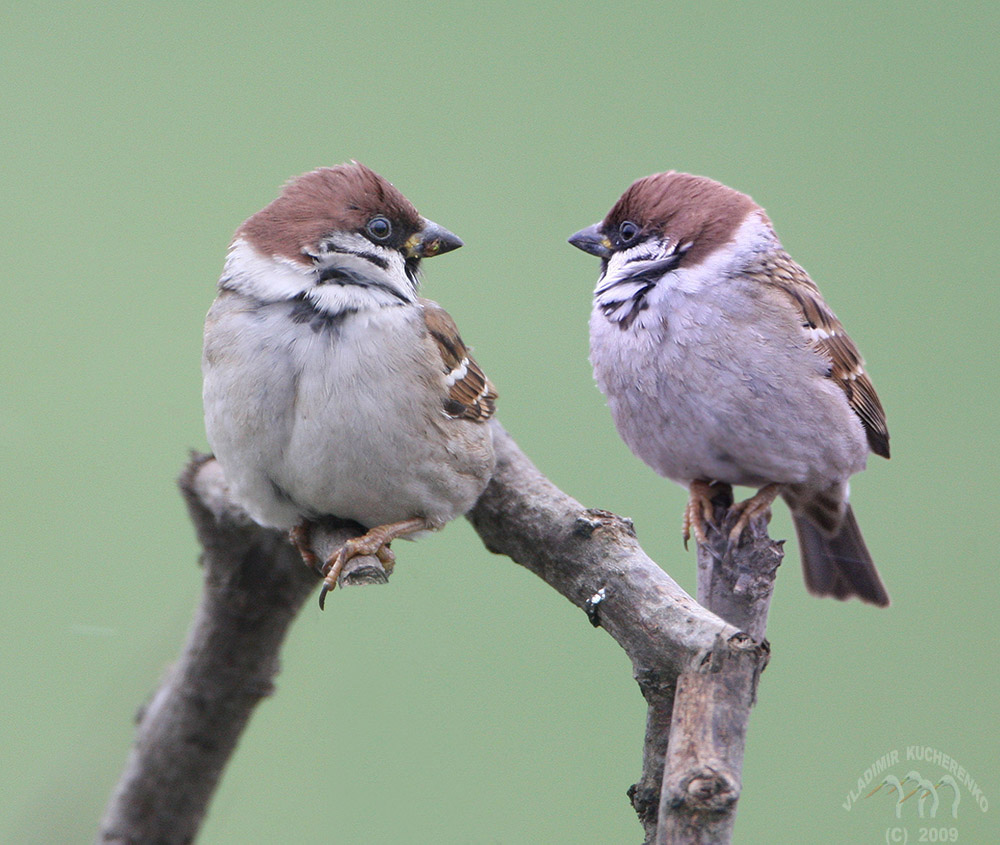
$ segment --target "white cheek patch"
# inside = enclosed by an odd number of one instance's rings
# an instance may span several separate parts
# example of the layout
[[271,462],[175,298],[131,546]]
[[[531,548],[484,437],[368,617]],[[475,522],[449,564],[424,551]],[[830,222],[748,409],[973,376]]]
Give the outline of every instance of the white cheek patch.
[[615,297],[611,301],[622,301],[622,297],[617,296],[616,287],[634,285],[641,287],[646,285],[630,281],[632,278],[654,268],[656,264],[668,259],[675,252],[665,240],[644,243],[623,251],[612,254],[605,272],[600,278],[594,293],[597,299],[607,294]]
[[310,262],[304,263],[279,255],[265,256],[243,239],[237,239],[230,248],[220,286],[237,290],[263,302],[279,302],[304,297],[319,311],[330,315],[416,302],[416,280],[408,274],[404,257],[399,251],[377,245],[356,234],[335,233],[308,256]]
[[315,275],[311,267],[281,256],[266,256],[260,253],[242,237],[233,242],[226,259],[220,285],[238,290],[264,302],[292,299],[305,291],[312,285]]
[[770,225],[757,213],[751,213],[740,225],[731,241],[719,247],[706,256],[696,265],[679,270],[672,275],[671,284],[674,289],[687,293],[694,293],[719,283],[733,274],[741,273],[754,259],[757,254],[768,251],[778,244]]
[[379,261],[389,266],[387,270],[360,255],[349,252],[328,252],[320,256],[318,269],[321,273],[324,268],[334,268],[343,270],[346,274],[363,279],[370,279],[374,284],[383,285],[390,285],[393,279],[391,258],[387,255],[375,254]]
[[335,253],[348,253],[371,254],[383,257],[387,250],[374,244],[363,236],[356,233],[336,232],[326,238],[320,245],[320,255]]
[[625,328],[631,325],[649,305],[646,297],[672,272],[677,260],[676,249],[665,240],[645,242],[627,250],[613,254],[609,260],[606,271],[599,281],[594,293],[595,303],[607,319]]

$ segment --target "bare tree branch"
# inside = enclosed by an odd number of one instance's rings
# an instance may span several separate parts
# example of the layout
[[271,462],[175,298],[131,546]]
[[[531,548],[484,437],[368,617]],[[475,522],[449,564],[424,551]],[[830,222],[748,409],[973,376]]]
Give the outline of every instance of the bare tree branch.
[[698,600],[744,632],[724,642],[720,638],[710,657],[693,669],[682,673],[678,681],[660,802],[656,845],[712,845],[730,842],[742,784],[741,775],[750,709],[755,700],[758,681],[768,661],[770,648],[764,636],[776,571],[782,559],[782,544],[768,538],[766,520],[753,521],[737,548],[731,547],[727,537],[737,518],[729,509],[733,502],[731,487],[723,485],[713,503],[715,529],[710,527],[709,543],[698,547]]
[[[644,826],[647,842],[729,841],[725,839],[664,838],[675,821],[701,823],[705,814],[718,814],[726,795],[738,796],[745,730],[756,681],[766,659],[766,648],[697,603],[642,551],[629,522],[605,511],[586,509],[546,480],[496,421],[492,422],[498,461],[495,477],[468,517],[488,548],[527,567],[585,612],[592,624],[604,627],[626,652],[649,708],[641,779],[628,792]],[[205,591],[182,654],[139,717],[135,745],[102,821],[98,841],[121,843],[185,843],[193,840],[224,768],[256,704],[272,690],[281,645],[293,618],[319,582],[280,533],[257,526],[231,501],[218,463],[206,456],[194,456],[179,481],[204,551]],[[312,536],[317,552],[324,558],[362,528],[332,521]],[[352,560],[340,583],[384,582],[387,576],[375,559]],[[700,779],[708,767],[719,773],[725,789],[708,788]],[[661,788],[672,807],[660,807]],[[713,727],[704,726],[707,706]],[[707,803],[697,796],[713,792]],[[736,564],[737,579],[746,568]],[[664,778],[669,739],[669,768]]]
[[[203,549],[204,585],[201,601],[179,660],[166,674],[159,688],[137,717],[137,734],[126,767],[105,811],[97,841],[109,843],[192,843],[224,768],[257,703],[271,693],[279,665],[279,652],[290,624],[318,582],[318,576],[307,569],[282,532],[260,528],[230,500],[219,464],[206,455],[194,456],[178,480]],[[363,532],[359,527],[338,526],[313,535],[317,551],[324,552]],[[357,558],[345,573],[341,581],[386,579],[376,559]]]
[[493,431],[499,461],[495,478],[469,515],[470,520],[489,550],[506,555],[526,567],[591,616],[591,621],[604,627],[632,659],[633,674],[648,704],[641,779],[629,789],[629,796],[651,843],[656,829],[665,758],[674,704],[674,691],[678,675],[701,662],[721,638],[724,643],[739,632],[699,605],[641,550],[630,522],[607,512],[586,509],[546,479],[498,424]]

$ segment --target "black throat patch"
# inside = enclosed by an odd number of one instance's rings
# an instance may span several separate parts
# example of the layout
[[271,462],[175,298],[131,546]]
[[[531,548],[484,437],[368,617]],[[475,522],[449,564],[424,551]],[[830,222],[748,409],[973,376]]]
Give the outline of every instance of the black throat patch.
[[293,299],[286,301],[290,309],[289,315],[292,321],[297,324],[306,324],[316,334],[326,332],[335,336],[339,334],[346,317],[357,313],[356,309],[350,309],[334,314],[319,309],[303,292]]

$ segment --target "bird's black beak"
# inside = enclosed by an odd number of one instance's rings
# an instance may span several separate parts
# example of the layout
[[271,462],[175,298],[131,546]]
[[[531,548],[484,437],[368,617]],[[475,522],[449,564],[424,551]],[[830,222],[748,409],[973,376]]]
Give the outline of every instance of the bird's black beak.
[[448,252],[463,246],[463,241],[453,233],[433,222],[425,219],[423,229],[411,237],[405,245],[406,254],[412,258],[428,258]]
[[568,242],[575,247],[605,260],[611,257],[612,251],[611,243],[601,230],[601,223],[597,223],[579,231],[568,238]]

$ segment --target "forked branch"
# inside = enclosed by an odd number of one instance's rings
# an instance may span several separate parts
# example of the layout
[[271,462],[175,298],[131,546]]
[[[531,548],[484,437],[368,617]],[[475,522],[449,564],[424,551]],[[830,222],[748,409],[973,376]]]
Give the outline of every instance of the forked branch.
[[[498,422],[492,422],[498,461],[495,477],[468,517],[488,548],[525,566],[584,611],[592,624],[601,626],[624,648],[649,708],[641,779],[628,791],[650,842],[727,842],[738,791],[746,725],[760,672],[766,662],[767,647],[699,605],[641,550],[629,521],[606,512],[584,508],[542,476]],[[219,465],[208,456],[194,456],[179,481],[203,550],[204,592],[184,650],[138,718],[137,735],[128,762],[103,818],[98,841],[120,843],[193,841],[224,768],[257,703],[272,691],[280,649],[292,620],[319,583],[281,533],[259,527],[231,500]],[[330,522],[312,537],[317,551],[324,558],[361,528],[357,525]],[[387,576],[375,558],[351,560],[340,583],[384,582]],[[733,551],[737,573],[746,573],[741,559],[767,532],[758,525],[752,543]],[[715,838],[689,838],[689,831],[707,827]]]

